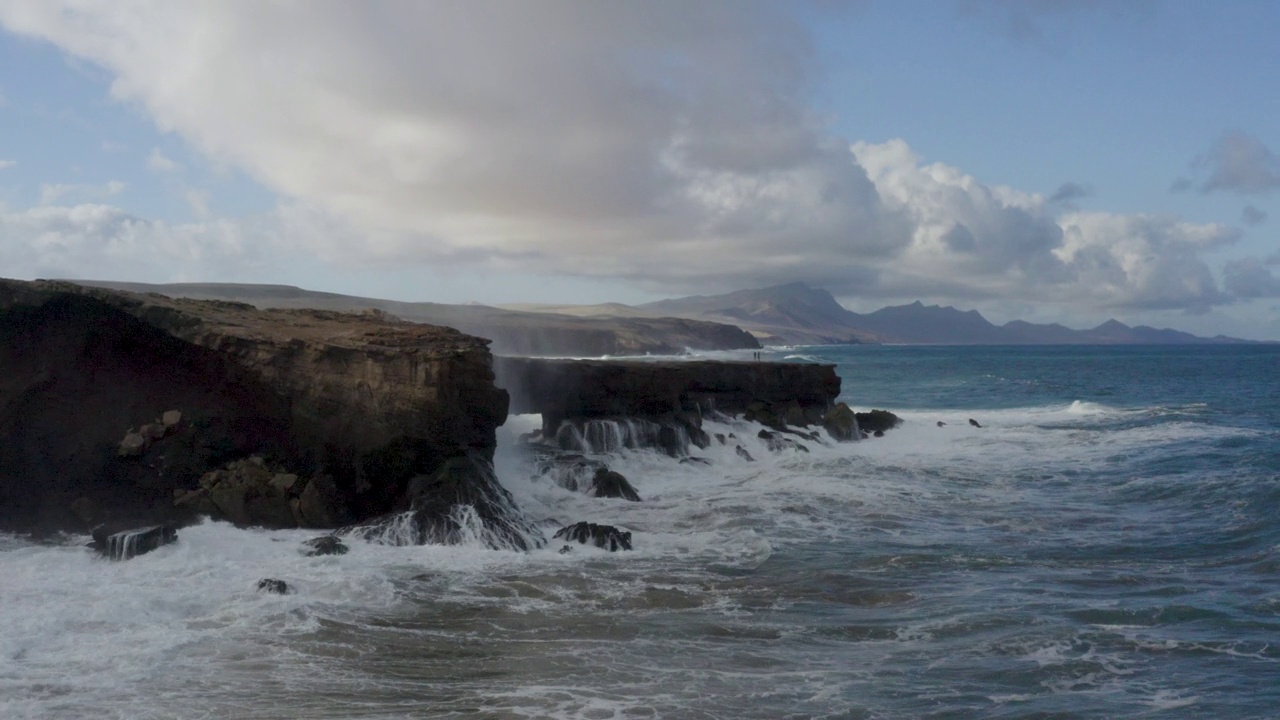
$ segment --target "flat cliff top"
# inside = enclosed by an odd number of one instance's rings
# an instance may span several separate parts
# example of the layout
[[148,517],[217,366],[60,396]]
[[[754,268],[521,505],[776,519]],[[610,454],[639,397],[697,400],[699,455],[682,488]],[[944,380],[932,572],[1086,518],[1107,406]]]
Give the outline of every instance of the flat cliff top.
[[302,343],[340,348],[375,350],[379,348],[436,352],[461,352],[486,349],[488,341],[448,327],[405,322],[376,309],[359,312],[301,309],[260,309],[245,303],[208,300],[176,299],[153,293],[143,294],[83,286],[63,281],[23,281],[0,279],[0,311],[11,307],[41,305],[60,296],[76,296],[98,301],[125,312],[181,338],[192,341],[212,335],[278,344]]

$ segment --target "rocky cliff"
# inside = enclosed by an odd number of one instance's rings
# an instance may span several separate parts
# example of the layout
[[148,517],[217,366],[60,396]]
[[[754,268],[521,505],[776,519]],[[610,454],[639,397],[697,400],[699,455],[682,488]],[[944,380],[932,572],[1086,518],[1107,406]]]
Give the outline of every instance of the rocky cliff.
[[[87,288],[67,283],[0,281],[0,527],[78,529],[101,520],[165,520],[217,506],[215,492],[224,480],[244,523],[326,526],[402,509],[410,480],[433,472],[451,457],[492,457],[496,427],[506,419],[508,395],[496,387],[487,342],[452,329],[402,322],[380,313],[349,314],[312,310],[261,310],[239,303],[184,300]],[[232,493],[249,459],[271,480]],[[226,478],[208,474],[225,467]],[[175,506],[175,496],[193,501]]]
[[673,417],[689,431],[700,425],[696,418],[707,413],[742,416],[769,424],[810,425],[821,421],[839,395],[841,382],[832,365],[788,363],[698,361],[604,361],[498,357],[495,362],[498,384],[511,393],[511,413],[542,413],[544,435],[556,434],[562,422],[606,418],[658,420]]

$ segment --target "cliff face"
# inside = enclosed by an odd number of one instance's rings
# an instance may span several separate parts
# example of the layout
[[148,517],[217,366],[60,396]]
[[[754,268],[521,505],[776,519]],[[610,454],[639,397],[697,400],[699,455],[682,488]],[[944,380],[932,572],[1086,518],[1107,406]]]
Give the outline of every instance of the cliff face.
[[0,525],[12,527],[76,528],[100,520],[166,520],[199,507],[174,508],[174,496],[199,489],[202,475],[231,461],[257,455],[265,465],[300,476],[302,480],[278,483],[285,500],[294,503],[311,491],[313,504],[343,509],[349,521],[399,508],[409,481],[470,450],[492,457],[496,427],[506,419],[507,393],[495,387],[487,342],[447,328],[398,322],[376,312],[356,315],[325,311],[259,310],[244,304],[182,300],[90,289],[66,283],[0,281]]
[[805,425],[820,419],[839,395],[841,382],[832,365],[809,364],[693,361],[679,362],[564,360],[498,357],[495,366],[499,385],[511,392],[511,413],[543,413],[544,432],[554,432],[562,420],[592,418],[651,418],[673,413],[717,412],[732,415],[744,415],[762,408],[772,408],[773,415],[788,412],[805,418]]

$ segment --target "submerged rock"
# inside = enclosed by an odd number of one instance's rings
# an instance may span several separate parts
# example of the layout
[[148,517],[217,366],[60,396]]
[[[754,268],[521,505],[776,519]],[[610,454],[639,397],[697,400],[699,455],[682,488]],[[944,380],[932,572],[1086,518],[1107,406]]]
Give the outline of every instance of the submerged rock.
[[747,450],[740,445],[736,445],[735,448],[735,453],[740,457],[749,462],[754,462],[755,460]]
[[290,593],[290,588],[286,582],[282,580],[269,578],[263,578],[257,583],[256,587],[257,591],[283,595]]
[[631,533],[610,525],[601,525],[583,521],[562,528],[554,534],[553,538],[576,541],[582,544],[593,544],[597,547],[603,548],[613,552],[620,550],[632,550]]
[[620,498],[635,502],[642,500],[637,492],[624,475],[606,468],[601,468],[596,471],[593,479],[590,494],[596,497],[615,498]]
[[127,560],[177,541],[177,529],[169,525],[160,525],[148,527],[123,530],[100,525],[93,529],[91,533],[93,540],[89,545],[105,557],[114,560]]
[[348,546],[343,543],[340,538],[334,535],[326,535],[304,541],[303,545],[309,548],[303,553],[309,557],[331,555],[339,555],[346,554],[349,550]]
[[982,428],[982,425],[978,423],[979,422],[972,418],[968,419],[968,423],[972,426],[976,428]]

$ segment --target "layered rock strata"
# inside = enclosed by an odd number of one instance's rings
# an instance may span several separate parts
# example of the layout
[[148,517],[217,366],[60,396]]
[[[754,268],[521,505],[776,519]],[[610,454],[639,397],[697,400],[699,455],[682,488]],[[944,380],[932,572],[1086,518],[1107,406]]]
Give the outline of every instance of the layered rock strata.
[[200,485],[204,474],[256,455],[273,468],[268,483],[288,502],[313,485],[326,491],[314,514],[279,513],[279,505],[263,504],[260,515],[247,514],[245,522],[268,525],[331,525],[390,512],[412,504],[406,496],[410,479],[433,472],[449,459],[474,454],[491,459],[497,426],[507,418],[508,394],[496,387],[487,342],[452,329],[402,322],[377,312],[358,314],[302,310],[260,310],[238,303],[180,300],[93,289],[62,282],[0,280],[0,526],[16,529],[79,529],[107,518],[119,522],[162,522],[191,516],[194,504],[174,506],[174,497],[226,485],[223,501],[233,504],[234,476]]

